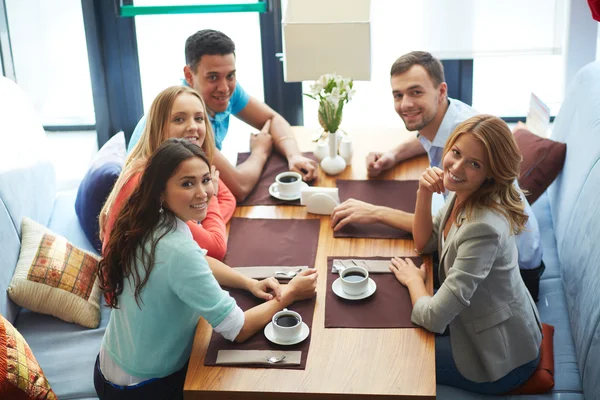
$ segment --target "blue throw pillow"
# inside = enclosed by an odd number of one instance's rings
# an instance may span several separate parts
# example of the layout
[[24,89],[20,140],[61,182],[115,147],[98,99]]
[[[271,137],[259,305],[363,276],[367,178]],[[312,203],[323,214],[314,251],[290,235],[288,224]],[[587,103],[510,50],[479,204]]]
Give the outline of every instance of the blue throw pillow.
[[99,237],[99,222],[98,218],[102,208],[116,181],[121,171],[124,164],[126,153],[125,140],[123,132],[119,132],[110,139],[98,152],[92,160],[90,167],[79,186],[75,206],[76,213],[79,221],[87,238],[97,251],[101,252],[102,244]]

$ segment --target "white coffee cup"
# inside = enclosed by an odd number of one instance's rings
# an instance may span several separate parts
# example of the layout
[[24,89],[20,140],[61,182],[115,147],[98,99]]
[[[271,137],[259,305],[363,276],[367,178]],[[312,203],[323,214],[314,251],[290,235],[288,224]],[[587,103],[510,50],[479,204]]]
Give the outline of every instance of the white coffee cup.
[[276,177],[277,186],[279,194],[285,197],[292,197],[299,196],[302,186],[302,177],[299,173],[291,171],[279,173]]
[[274,335],[277,339],[286,341],[295,339],[300,335],[302,328],[302,318],[300,314],[294,311],[286,309],[284,309],[276,313],[272,318],[272,323]]
[[349,295],[359,295],[366,291],[368,286],[369,274],[368,270],[362,267],[358,266],[352,266],[344,269],[338,274],[340,274],[342,290]]

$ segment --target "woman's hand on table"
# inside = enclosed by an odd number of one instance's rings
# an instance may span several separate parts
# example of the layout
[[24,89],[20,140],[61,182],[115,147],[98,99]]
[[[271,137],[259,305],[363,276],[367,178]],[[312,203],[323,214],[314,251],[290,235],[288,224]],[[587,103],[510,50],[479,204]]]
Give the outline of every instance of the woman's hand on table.
[[330,224],[334,231],[338,231],[346,225],[350,223],[371,224],[378,222],[380,222],[376,213],[378,206],[354,199],[349,199],[335,207],[331,215],[331,220]]
[[435,167],[428,167],[423,173],[419,181],[419,190],[430,193],[438,193],[443,194],[445,191],[444,182],[443,184],[444,173],[442,169]]
[[391,259],[391,263],[389,267],[390,271],[394,274],[397,280],[403,285],[408,287],[410,282],[414,280],[420,280],[423,284],[426,278],[427,272],[426,274],[425,264],[423,264],[419,267],[416,267],[412,260],[408,258],[403,259],[399,257],[395,257]]
[[[260,298],[265,300],[280,299],[282,294],[282,290],[281,286],[278,281],[274,277],[270,277],[259,281],[257,279],[250,287],[250,291],[255,297]],[[268,292],[271,291],[272,293]]]
[[314,297],[316,293],[316,288],[318,275],[317,270],[313,268],[309,268],[298,273],[284,288],[285,295],[289,296],[292,301],[302,300]]

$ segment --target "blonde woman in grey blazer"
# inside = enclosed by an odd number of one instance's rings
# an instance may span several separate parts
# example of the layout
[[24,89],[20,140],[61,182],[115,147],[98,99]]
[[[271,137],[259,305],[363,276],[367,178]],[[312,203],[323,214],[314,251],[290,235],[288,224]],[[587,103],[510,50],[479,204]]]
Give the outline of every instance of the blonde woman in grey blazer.
[[[444,149],[443,170],[435,167],[427,169],[420,179],[413,228],[416,250],[420,253],[430,253],[437,249],[440,255],[439,272],[440,287],[434,296],[429,296],[424,284],[426,275],[424,266],[417,268],[407,259],[393,258],[390,268],[399,281],[409,289],[413,304],[412,321],[430,331],[442,334],[448,325],[450,335],[436,338],[436,382],[483,394],[502,394],[518,387],[528,380],[537,367],[542,336],[540,320],[535,304],[523,282],[518,269],[518,258],[515,236],[523,230],[527,219],[522,198],[512,182],[518,177],[521,156],[511,131],[501,119],[487,115],[479,115],[468,119],[457,127],[448,140]],[[432,219],[430,210],[432,194],[446,191],[454,192],[443,209]]]

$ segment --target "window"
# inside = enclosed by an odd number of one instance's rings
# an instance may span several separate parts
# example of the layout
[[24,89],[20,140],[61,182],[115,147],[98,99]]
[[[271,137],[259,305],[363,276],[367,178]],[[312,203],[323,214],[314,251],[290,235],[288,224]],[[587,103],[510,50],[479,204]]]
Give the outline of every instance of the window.
[[6,9],[14,66],[17,82],[31,99],[45,126],[95,125],[95,118],[85,35],[80,0],[47,1],[43,0],[5,0]]

